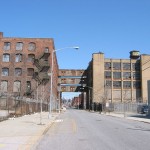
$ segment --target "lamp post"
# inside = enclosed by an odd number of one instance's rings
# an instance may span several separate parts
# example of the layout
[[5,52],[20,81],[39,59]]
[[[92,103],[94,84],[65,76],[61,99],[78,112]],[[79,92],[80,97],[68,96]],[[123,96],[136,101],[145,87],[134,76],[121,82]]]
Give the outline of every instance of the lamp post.
[[57,51],[67,49],[74,49],[78,50],[80,48],[77,46],[73,46],[71,47],[66,47],[54,50],[56,49],[53,49],[52,52],[52,56],[51,61],[52,59],[51,66],[51,73],[49,74],[50,76],[50,96],[49,109],[49,118],[51,118],[51,108],[53,96],[53,87],[52,89],[53,85],[53,69],[54,57],[54,53]]

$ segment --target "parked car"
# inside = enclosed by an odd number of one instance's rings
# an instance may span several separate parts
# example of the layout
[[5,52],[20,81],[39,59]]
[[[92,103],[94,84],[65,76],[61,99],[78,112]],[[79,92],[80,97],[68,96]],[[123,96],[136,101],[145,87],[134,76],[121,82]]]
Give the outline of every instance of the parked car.
[[138,105],[137,110],[138,113],[143,114],[147,114],[148,113],[148,109],[149,109],[148,105]]

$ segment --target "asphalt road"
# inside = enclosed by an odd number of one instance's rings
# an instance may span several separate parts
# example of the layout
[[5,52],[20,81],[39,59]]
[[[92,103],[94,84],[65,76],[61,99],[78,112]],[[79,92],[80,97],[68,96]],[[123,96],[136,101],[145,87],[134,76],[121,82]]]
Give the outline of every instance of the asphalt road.
[[150,150],[150,124],[136,121],[128,120],[124,118],[120,118],[93,113],[82,110],[69,109],[65,112],[61,114],[37,144],[34,150]]

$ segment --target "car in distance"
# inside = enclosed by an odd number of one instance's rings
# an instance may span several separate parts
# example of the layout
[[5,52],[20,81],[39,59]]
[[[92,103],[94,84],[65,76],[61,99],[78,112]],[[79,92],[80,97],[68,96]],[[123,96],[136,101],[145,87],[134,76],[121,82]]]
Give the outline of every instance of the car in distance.
[[138,105],[137,110],[138,113],[143,114],[147,114],[148,113],[148,109],[149,109],[148,105]]

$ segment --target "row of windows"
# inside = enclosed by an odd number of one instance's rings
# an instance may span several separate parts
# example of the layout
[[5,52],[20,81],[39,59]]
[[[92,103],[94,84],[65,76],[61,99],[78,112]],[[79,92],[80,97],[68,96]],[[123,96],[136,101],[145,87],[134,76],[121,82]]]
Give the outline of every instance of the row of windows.
[[[22,74],[22,68],[15,68],[15,70],[14,75],[17,76],[21,76]],[[2,76],[9,76],[9,68],[2,68]],[[33,68],[28,68],[27,71],[27,75],[29,76],[33,76],[34,70]]]
[[[5,62],[10,62],[11,61],[10,58],[10,54],[3,54],[3,56],[2,61]],[[20,54],[16,54],[15,57],[15,62],[22,62],[23,59],[22,54],[18,53]],[[32,61],[35,57],[35,55],[33,54],[28,54],[27,62],[28,60],[28,62],[32,62]]]
[[[34,42],[30,42],[28,45],[28,50],[31,51],[35,51],[36,49],[36,44]],[[16,49],[17,51],[20,50],[18,51],[23,50],[23,47],[24,43],[22,42],[17,42],[16,45]],[[11,43],[9,42],[4,42],[3,50],[7,50],[6,51],[11,49]],[[47,47],[45,47],[45,51],[48,52],[49,52],[49,48]]]
[[123,79],[131,79],[131,78],[139,80],[140,78],[141,77],[139,72],[131,72],[133,73],[129,72],[121,72],[123,73],[119,72],[115,72],[105,71],[105,78],[110,78],[111,79],[113,75],[113,79],[121,79],[123,76]]
[[127,81],[122,81],[124,82],[118,81],[113,81],[113,82],[109,80],[106,80],[106,85],[105,83],[106,87],[112,87],[113,84],[113,88],[121,88],[123,83],[123,88],[131,88],[133,85],[133,88],[141,88],[141,82],[139,81],[133,81],[135,82]]
[[140,69],[140,64],[138,63],[127,63],[113,62],[114,63],[109,62],[105,62],[105,70],[112,70],[110,69],[117,70],[122,70],[120,69],[127,70],[135,70],[139,71]]
[[[13,86],[13,92],[20,92],[21,90],[21,81],[14,81]],[[7,92],[8,90],[8,81],[1,81],[1,91],[3,92]],[[27,81],[26,84],[26,89],[27,91],[31,90],[31,81]]]

